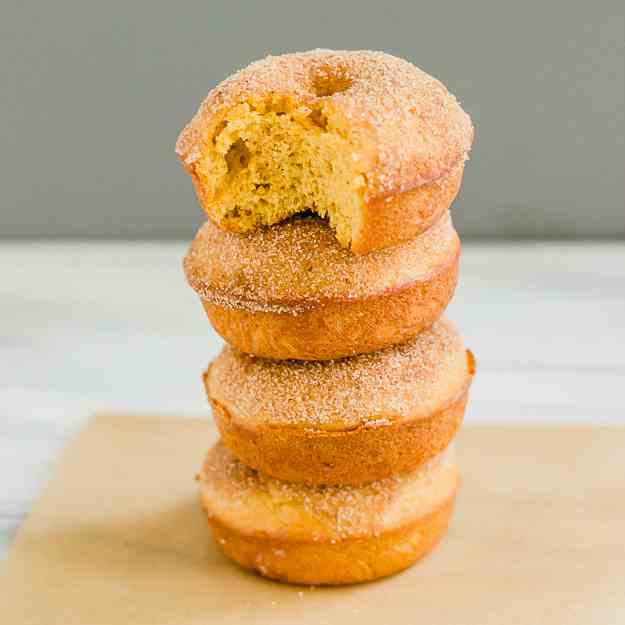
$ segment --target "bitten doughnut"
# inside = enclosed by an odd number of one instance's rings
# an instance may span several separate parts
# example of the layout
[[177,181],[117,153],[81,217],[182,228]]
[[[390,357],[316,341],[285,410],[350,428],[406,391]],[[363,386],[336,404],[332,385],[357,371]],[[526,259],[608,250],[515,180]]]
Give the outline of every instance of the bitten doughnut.
[[459,480],[458,473],[449,450],[412,474],[385,479],[362,486],[315,487],[280,481],[257,472],[237,460],[219,443],[210,451],[199,477],[201,498],[217,543],[226,554],[242,566],[272,579],[301,584],[343,584],[367,581],[392,574],[409,566],[428,552],[444,533],[448,525]]
[[449,215],[445,214],[435,225],[414,240],[359,257],[340,247],[327,224],[318,217],[299,217],[247,235],[223,231],[209,221],[200,229],[185,259],[187,280],[197,292],[214,327],[228,343],[247,353],[274,359],[324,360],[373,351],[408,339],[430,326],[446,307],[453,294],[457,280],[460,244]]
[[312,484],[359,484],[414,470],[446,447],[460,426],[474,369],[474,362],[453,325],[443,318],[408,342],[369,354],[327,362],[273,361],[248,356],[226,345],[204,376],[208,397],[224,444],[245,464],[282,480]]
[[267,58],[251,64],[214,88],[179,137],[175,151],[191,176],[202,208],[219,227],[238,232],[250,232],[261,226],[273,224],[307,209],[328,218],[341,244],[356,253],[364,253],[410,240],[425,230],[447,210],[458,192],[473,136],[472,122],[453,96],[438,81],[406,61],[381,52],[316,50]]

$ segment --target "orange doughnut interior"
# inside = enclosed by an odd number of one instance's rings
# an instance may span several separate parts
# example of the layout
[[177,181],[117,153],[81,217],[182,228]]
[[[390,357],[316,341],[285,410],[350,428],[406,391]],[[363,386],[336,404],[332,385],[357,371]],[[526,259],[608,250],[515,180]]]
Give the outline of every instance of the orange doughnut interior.
[[[309,210],[328,218],[341,245],[348,247],[359,230],[366,180],[358,163],[343,120],[328,101],[318,100],[313,104],[297,105],[287,97],[270,96],[239,104],[230,110],[215,135],[211,147],[195,164],[195,173],[205,186],[210,188],[215,197],[216,220],[228,229],[240,232],[251,232],[260,226],[274,224],[296,213]],[[317,94],[324,96],[349,88],[349,80],[334,76],[314,83]]]

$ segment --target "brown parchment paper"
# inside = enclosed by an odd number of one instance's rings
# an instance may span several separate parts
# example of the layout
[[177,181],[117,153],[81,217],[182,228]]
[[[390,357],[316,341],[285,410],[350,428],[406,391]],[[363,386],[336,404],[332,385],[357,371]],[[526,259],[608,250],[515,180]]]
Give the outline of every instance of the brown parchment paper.
[[607,625],[625,622],[625,429],[466,428],[460,437],[459,453],[464,482],[450,534],[433,554],[406,572],[372,584],[331,589],[285,586],[244,572],[225,559],[212,544],[197,498],[194,476],[215,433],[208,421],[117,416],[96,418],[65,451],[44,494],[20,530],[0,575],[0,622],[4,625],[132,625],[279,624],[302,625],[316,623],[488,625]]

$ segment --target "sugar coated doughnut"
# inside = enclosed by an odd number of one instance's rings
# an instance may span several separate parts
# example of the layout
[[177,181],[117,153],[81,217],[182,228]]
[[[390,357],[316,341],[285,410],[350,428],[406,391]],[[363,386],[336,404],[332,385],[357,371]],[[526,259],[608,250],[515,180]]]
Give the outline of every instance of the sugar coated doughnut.
[[450,518],[459,479],[450,449],[413,473],[381,480],[362,486],[315,487],[280,481],[257,472],[239,461],[219,442],[209,453],[199,477],[201,498],[217,543],[226,554],[242,566],[270,578],[293,583],[334,585],[367,581],[392,574],[409,566],[426,554],[444,534]]
[[325,222],[317,217],[298,216],[287,221],[250,234],[241,234],[223,231],[209,221],[200,229],[185,258],[185,270],[189,283],[198,293],[212,324],[225,340],[243,352],[274,359],[325,360],[369,352],[407,340],[432,324],[444,310],[453,294],[457,280],[460,243],[447,212],[435,225],[413,240],[359,257],[341,247]]
[[202,208],[221,228],[245,233],[275,223],[306,209],[328,218],[341,245],[357,253],[365,253],[409,240],[427,229],[448,209],[459,189],[465,163],[474,135],[470,119],[447,89],[437,80],[406,61],[381,52],[317,50],[271,57],[251,64],[214,88],[179,137],[175,151],[191,176]]
[[372,353],[334,361],[315,362],[293,361],[272,361],[246,355],[227,345],[203,377],[213,413],[225,445],[244,463],[267,474],[283,480],[313,484],[360,484],[414,470],[447,447],[461,423],[474,368],[473,356],[465,348],[455,326],[443,319],[405,343]]

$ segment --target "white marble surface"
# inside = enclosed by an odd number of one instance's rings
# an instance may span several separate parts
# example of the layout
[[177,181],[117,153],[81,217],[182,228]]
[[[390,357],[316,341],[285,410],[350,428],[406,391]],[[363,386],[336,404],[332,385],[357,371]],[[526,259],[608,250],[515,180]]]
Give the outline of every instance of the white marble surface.
[[[0,554],[5,551],[16,528],[39,491],[53,461],[69,436],[95,412],[152,412],[191,416],[209,416],[199,375],[221,344],[206,322],[200,306],[181,273],[184,243],[2,243],[0,249]],[[461,284],[448,314],[459,323],[479,362],[466,421],[472,423],[570,423],[625,424],[625,247],[624,243],[572,245],[538,244],[510,245],[464,245]]]

